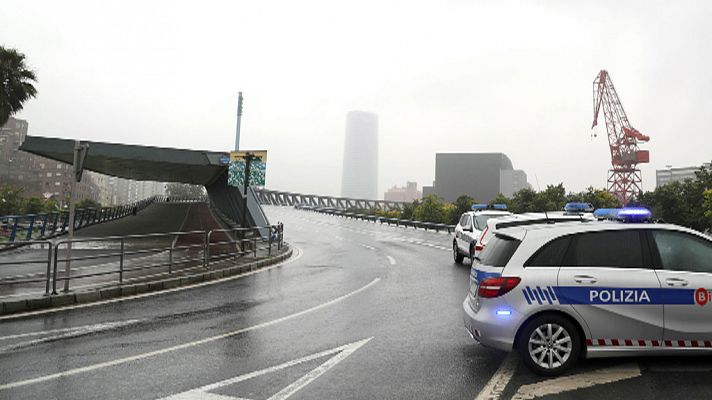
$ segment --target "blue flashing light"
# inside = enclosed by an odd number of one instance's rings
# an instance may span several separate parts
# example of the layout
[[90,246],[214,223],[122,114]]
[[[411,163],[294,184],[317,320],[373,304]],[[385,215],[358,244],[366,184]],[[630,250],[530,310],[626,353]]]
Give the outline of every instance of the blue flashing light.
[[618,214],[621,209],[617,208],[601,208],[594,211],[593,214],[597,219],[616,219],[618,218]]
[[625,222],[644,222],[652,220],[652,212],[646,208],[642,207],[626,207],[619,210],[617,217],[621,220]]
[[509,310],[497,310],[496,313],[497,315],[504,316],[510,316],[512,312]]
[[493,207],[496,210],[507,210],[508,208],[506,204],[493,204],[492,208]]
[[564,210],[567,212],[593,212],[594,208],[592,204],[591,203],[575,202],[569,202],[564,206]]
[[488,205],[486,204],[473,204],[471,208],[473,210],[484,210],[488,208]]

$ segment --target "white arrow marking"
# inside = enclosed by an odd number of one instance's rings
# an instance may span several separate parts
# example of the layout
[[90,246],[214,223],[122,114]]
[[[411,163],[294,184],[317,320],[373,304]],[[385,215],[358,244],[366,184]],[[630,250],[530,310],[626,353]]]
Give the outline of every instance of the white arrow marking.
[[533,384],[521,386],[511,400],[517,400],[532,399],[548,395],[561,393],[619,381],[633,378],[641,376],[639,365],[634,363],[591,371],[569,376],[565,376],[547,380]]
[[239,398],[222,395],[216,395],[209,392],[213,390],[277,371],[306,362],[324,357],[328,355],[337,354],[266,400],[285,400],[329,370],[349,356],[359,348],[374,338],[373,337],[356,342],[355,342],[286,362],[282,364],[245,374],[164,398],[161,400],[186,400],[207,399],[236,400]]

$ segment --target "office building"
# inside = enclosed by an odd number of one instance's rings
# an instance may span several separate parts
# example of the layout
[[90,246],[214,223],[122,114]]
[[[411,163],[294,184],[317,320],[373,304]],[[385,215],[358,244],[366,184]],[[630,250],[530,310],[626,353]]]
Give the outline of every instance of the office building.
[[[701,169],[697,166],[692,167],[681,167],[661,169],[656,170],[656,188],[675,181],[682,182],[688,179],[694,180],[696,177],[695,173]],[[708,170],[712,167],[712,163],[703,163],[704,167]]]
[[500,193],[510,196],[517,191],[531,186],[527,183],[527,177],[524,171],[514,169],[511,161],[504,153],[436,153],[436,162],[435,180],[432,189],[428,187],[427,192],[432,193],[449,202],[454,202],[460,195],[467,195],[473,198],[478,202],[488,202],[494,199]]
[[342,189],[341,193],[343,197],[365,199],[378,199],[378,118],[376,114],[360,111],[352,111],[347,114],[345,136],[342,182]]
[[407,182],[405,187],[398,187],[394,186],[386,191],[384,194],[384,200],[388,201],[403,202],[411,202],[419,199],[422,197],[422,193],[417,188],[417,182]]

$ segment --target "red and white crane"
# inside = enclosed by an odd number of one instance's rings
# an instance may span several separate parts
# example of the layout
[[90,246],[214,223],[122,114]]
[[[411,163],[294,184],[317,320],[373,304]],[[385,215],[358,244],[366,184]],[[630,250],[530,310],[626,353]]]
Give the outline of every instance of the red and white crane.
[[650,141],[648,137],[632,127],[628,119],[607,70],[601,70],[593,82],[594,106],[594,116],[592,129],[597,125],[599,112],[602,105],[610,150],[612,167],[609,171],[608,178],[608,189],[624,206],[632,199],[637,198],[641,192],[642,180],[637,164],[649,162],[649,150],[639,150],[638,143]]

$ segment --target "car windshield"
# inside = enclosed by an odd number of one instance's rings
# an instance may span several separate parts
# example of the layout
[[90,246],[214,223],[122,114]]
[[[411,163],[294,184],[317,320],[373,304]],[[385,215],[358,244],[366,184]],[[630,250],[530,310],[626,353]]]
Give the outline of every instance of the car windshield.
[[498,216],[488,215],[478,215],[474,217],[475,221],[475,229],[476,227],[479,231],[480,230],[484,229],[487,225],[487,221],[492,218],[496,218]]

